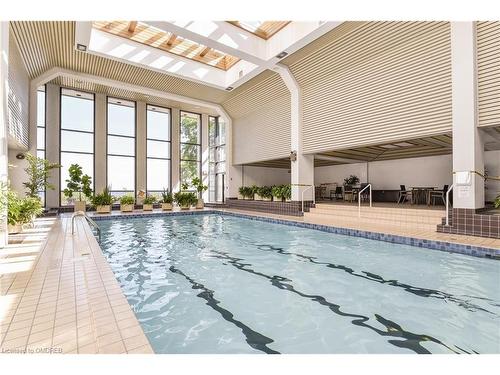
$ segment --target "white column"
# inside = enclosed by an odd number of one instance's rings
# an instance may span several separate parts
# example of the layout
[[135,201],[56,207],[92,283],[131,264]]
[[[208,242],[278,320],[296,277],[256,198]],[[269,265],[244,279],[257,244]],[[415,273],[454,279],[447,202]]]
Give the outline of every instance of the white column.
[[[291,95],[291,151],[296,153],[296,160],[291,162],[292,201],[300,201],[302,198],[302,192],[304,192],[304,200],[312,200],[314,191],[314,155],[303,155],[302,136],[302,94],[298,83],[295,79],[290,71],[286,66],[279,64],[275,70],[278,72],[289,90]],[[308,185],[313,187],[308,189]]]
[[[136,125],[137,123],[136,130],[136,196],[140,189],[146,191],[146,124],[146,103],[138,101],[136,104]],[[142,204],[142,202],[138,202],[138,204]]]
[[[202,183],[208,186],[209,180],[209,145],[208,122],[208,114],[202,114],[201,118],[202,124],[201,129],[201,175]],[[202,197],[206,203],[209,199],[208,194],[208,189],[203,193]]]
[[[0,181],[2,184],[6,184],[8,179],[8,142],[7,138],[8,116],[7,106],[8,96],[8,73],[9,51],[9,26],[8,22],[0,22]],[[7,228],[7,208],[5,205],[0,213],[0,248],[5,247],[8,241]],[[3,185],[0,194],[5,194],[4,186]]]
[[96,193],[100,193],[106,187],[107,175],[107,161],[106,150],[107,144],[106,121],[107,121],[106,116],[107,108],[106,95],[99,93],[95,93],[95,129],[94,127],[95,134],[95,147],[94,164],[95,162],[94,188]]
[[[60,136],[60,86],[52,84],[47,84],[46,87],[46,143],[46,159],[52,163],[60,163],[60,146],[59,142]],[[47,208],[59,207],[60,185],[60,169],[51,170],[51,175],[48,181],[53,185],[55,189],[47,189],[46,194],[46,204]]]
[[454,208],[464,208],[475,209],[484,207],[484,179],[477,173],[484,174],[484,142],[477,126],[478,119],[477,108],[477,80],[476,57],[476,34],[474,22],[451,22],[451,48],[452,70],[452,113],[453,135],[453,179],[455,186],[453,192]]
[[171,163],[172,191],[175,192],[180,191],[180,125],[180,108],[172,108],[171,111],[172,118],[171,121],[172,126],[171,135]]

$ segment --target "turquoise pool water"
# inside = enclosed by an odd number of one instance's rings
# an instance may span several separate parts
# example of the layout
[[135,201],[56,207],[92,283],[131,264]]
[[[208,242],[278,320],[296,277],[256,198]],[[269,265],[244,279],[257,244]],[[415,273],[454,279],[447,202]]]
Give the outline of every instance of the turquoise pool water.
[[99,222],[102,232],[101,246],[126,296],[156,353],[500,353],[500,262],[419,248],[216,214],[150,218],[105,220]]

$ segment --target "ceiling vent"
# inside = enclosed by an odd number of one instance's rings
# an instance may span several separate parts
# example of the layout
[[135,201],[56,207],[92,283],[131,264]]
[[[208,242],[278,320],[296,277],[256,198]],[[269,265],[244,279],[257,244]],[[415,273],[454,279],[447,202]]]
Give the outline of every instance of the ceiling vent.
[[84,52],[88,51],[87,50],[87,46],[86,46],[82,44],[77,44],[76,49],[77,47],[77,50]]
[[226,88],[226,91],[230,91],[233,90],[233,87],[230,86]]
[[281,59],[287,56],[288,54],[288,53],[284,51],[280,53],[279,53],[276,57],[280,59]]

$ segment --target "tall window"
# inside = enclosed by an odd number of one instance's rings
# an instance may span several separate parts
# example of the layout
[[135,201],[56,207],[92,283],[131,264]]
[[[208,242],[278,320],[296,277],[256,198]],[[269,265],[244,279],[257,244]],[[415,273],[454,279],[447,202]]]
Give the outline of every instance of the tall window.
[[60,160],[61,167],[60,172],[61,180],[60,178],[61,205],[73,204],[62,193],[66,186],[66,180],[69,176],[68,169],[71,164],[77,164],[81,166],[84,174],[90,175],[94,183],[94,95],[69,89],[61,88],[61,107]]
[[[45,127],[46,111],[46,103],[45,86],[43,86],[38,89],[37,94],[37,153],[36,151],[37,157],[45,159],[46,155],[45,153],[46,145]],[[45,207],[45,190],[37,192]]]
[[135,195],[135,155],[136,147],[135,143],[136,123],[136,115],[135,102],[112,98],[108,98],[107,109],[107,183],[111,188],[111,193],[116,196],[131,194]]
[[180,178],[181,184],[186,183],[190,184],[193,178],[197,177],[201,177],[201,115],[187,112],[181,111],[180,136]]
[[146,188],[148,193],[152,193],[154,195],[158,195],[162,190],[171,188],[171,133],[170,110],[162,107],[147,105],[147,166],[146,170],[147,178],[147,183]]
[[225,145],[226,141],[225,130],[225,122],[219,117],[214,117],[210,116],[209,119],[209,202],[223,202],[224,200],[225,177],[226,151]]

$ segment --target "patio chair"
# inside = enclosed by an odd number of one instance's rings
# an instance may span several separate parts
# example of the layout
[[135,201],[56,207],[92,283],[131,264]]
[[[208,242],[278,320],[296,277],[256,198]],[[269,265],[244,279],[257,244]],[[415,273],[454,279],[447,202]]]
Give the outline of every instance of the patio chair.
[[443,190],[430,190],[428,193],[427,201],[427,205],[430,205],[432,200],[432,204],[435,205],[435,199],[441,199],[444,206],[446,203],[445,198],[449,185],[445,184],[447,185],[444,185]]
[[343,199],[343,195],[342,188],[341,186],[338,186],[334,189],[336,190],[330,190],[330,199],[331,201],[334,197],[336,199],[334,200]]
[[[362,202],[366,200],[369,200],[369,189],[367,189],[360,194],[358,192],[359,198]],[[361,182],[359,191],[363,190],[367,185],[368,187],[368,183],[362,183]]]
[[411,203],[413,203],[412,196],[412,191],[410,190],[406,190],[406,186],[404,185],[400,185],[400,190],[398,196],[397,204],[407,201],[408,201]]
[[356,198],[357,191],[354,190],[352,185],[345,185],[344,188],[344,200],[351,202]]

